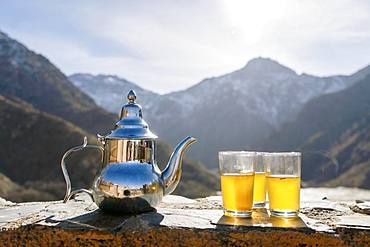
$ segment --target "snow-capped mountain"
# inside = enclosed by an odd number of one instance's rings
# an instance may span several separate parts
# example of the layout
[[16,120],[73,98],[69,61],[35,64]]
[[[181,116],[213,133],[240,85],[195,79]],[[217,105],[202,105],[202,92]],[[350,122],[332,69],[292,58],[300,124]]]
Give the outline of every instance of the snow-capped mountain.
[[226,94],[230,94],[230,102],[237,102],[247,109],[252,113],[259,115],[268,123],[276,127],[295,116],[302,105],[312,98],[322,94],[334,92],[344,89],[348,84],[345,76],[335,76],[322,78],[305,74],[299,75],[289,68],[284,66],[273,60],[266,58],[256,58],[248,62],[246,66],[241,69],[222,76],[206,79],[194,86],[184,91],[176,92],[166,95],[170,99],[182,102],[182,112],[186,115],[191,113],[192,109],[192,104],[205,104],[213,102],[218,98],[222,98]]
[[[159,136],[174,144],[186,135],[193,135],[197,137],[200,143],[192,152],[193,157],[202,161],[210,167],[215,169],[217,162],[217,154],[218,150],[253,148],[257,142],[269,135],[271,131],[278,128],[285,122],[293,120],[306,102],[320,95],[341,90],[351,85],[355,79],[359,79],[370,72],[368,69],[349,76],[339,76],[321,77],[305,74],[298,74],[291,69],[268,58],[256,58],[249,61],[243,68],[225,75],[205,79],[197,84],[185,90],[162,95],[157,95],[140,88],[137,92],[138,98],[142,100],[145,117]],[[87,90],[76,81],[75,77],[69,77],[75,84],[95,99],[101,105],[110,111],[116,103],[112,94],[123,91],[114,86],[110,87],[106,81],[108,77],[98,79],[94,77],[84,82],[88,85],[91,81],[98,84],[102,84],[104,88],[112,88],[103,92],[94,85],[93,89]],[[121,88],[127,91],[131,87],[137,90],[132,83],[125,81],[125,86]],[[108,103],[101,103],[103,96]],[[119,108],[123,101],[119,100]],[[89,91],[96,91],[95,95]],[[116,113],[118,108],[114,109]]]
[[107,110],[114,113],[119,113],[121,108],[123,104],[127,102],[126,96],[128,91],[133,88],[139,96],[138,102],[144,105],[150,104],[150,100],[154,99],[159,95],[153,92],[146,90],[131,82],[119,77],[111,75],[104,75],[100,74],[95,76],[90,74],[77,73],[69,76],[70,81],[76,86],[93,98],[98,105],[103,107]]

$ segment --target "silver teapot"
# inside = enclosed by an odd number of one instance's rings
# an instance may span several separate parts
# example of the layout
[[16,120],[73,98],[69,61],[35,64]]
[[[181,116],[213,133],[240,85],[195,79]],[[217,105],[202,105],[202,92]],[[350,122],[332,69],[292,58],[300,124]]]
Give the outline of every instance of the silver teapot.
[[[139,104],[135,103],[136,97],[135,91],[131,90],[128,94],[128,103],[121,108],[120,120],[116,124],[114,129],[108,136],[102,136],[98,135],[98,139],[102,145],[89,145],[85,136],[83,145],[69,149],[63,156],[61,162],[62,171],[67,185],[64,201],[65,203],[77,193],[84,192],[89,194],[100,209],[108,212],[117,213],[139,213],[153,210],[161,201],[163,196],[172,193],[180,181],[182,159],[188,146],[197,140],[192,137],[187,137],[178,144],[171,156],[165,169],[161,172],[156,163],[156,142],[157,136],[150,131],[147,124],[144,120],[142,114],[142,108]],[[90,190],[82,189],[71,191],[71,182],[66,168],[65,159],[72,153],[86,148],[92,148],[100,150],[102,154],[102,159],[99,171],[93,182],[92,186]]]

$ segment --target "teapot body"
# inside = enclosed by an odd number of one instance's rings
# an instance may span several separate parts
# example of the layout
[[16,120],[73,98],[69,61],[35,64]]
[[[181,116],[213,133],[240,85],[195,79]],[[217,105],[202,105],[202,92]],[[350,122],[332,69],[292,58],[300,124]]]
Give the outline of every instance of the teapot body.
[[161,177],[161,173],[155,161],[155,140],[139,140],[131,139],[129,140],[119,139],[104,140],[104,150],[101,170],[95,178],[91,189],[94,201],[102,210],[117,213],[123,212],[128,213],[139,213],[153,210],[162,199],[164,192],[164,183]]

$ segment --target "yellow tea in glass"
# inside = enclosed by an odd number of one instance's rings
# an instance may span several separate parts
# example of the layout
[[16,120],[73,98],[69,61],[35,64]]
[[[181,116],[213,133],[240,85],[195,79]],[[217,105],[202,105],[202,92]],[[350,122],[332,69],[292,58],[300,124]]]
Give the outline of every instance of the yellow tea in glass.
[[270,207],[277,211],[284,211],[288,210],[297,212],[299,210],[300,194],[300,177],[292,175],[271,175],[267,177],[267,185],[269,193],[269,199]]
[[254,176],[252,172],[247,174],[221,174],[221,188],[223,201],[223,205],[225,209],[230,210],[236,212],[250,211],[252,209],[253,201],[253,192]]
[[300,186],[301,164],[301,153],[292,152],[290,153],[272,153],[264,155],[264,162],[267,167],[268,173],[266,177],[268,195],[270,212],[272,216],[285,217],[294,217],[298,216],[300,205]]
[[255,172],[254,182],[253,201],[253,207],[256,208],[262,208],[265,206],[266,196],[266,172]]
[[263,208],[265,207],[266,195],[266,170],[265,165],[263,161],[263,154],[261,153],[257,153],[254,170],[255,170],[254,182],[253,201],[253,207],[256,208]]
[[254,167],[255,157],[255,152],[237,152],[230,151],[226,152],[219,152],[219,161],[221,180],[221,188],[224,212],[225,215],[235,217],[250,217],[253,204]]

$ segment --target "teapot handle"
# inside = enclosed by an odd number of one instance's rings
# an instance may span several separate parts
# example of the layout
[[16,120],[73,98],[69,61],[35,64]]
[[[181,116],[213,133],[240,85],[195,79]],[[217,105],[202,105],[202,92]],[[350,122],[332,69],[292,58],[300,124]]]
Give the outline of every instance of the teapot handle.
[[71,153],[83,150],[85,148],[94,148],[99,149],[102,153],[103,155],[104,149],[104,148],[100,146],[96,145],[88,145],[87,141],[87,137],[85,135],[84,139],[83,144],[79,146],[75,147],[72,148],[65,152],[65,153],[62,158],[61,162],[61,166],[66,184],[66,192],[63,201],[65,203],[75,195],[75,194],[83,192],[89,194],[93,200],[93,198],[91,190],[84,189],[80,189],[72,191],[71,190],[71,183],[69,175],[67,170],[65,161],[64,161]]

